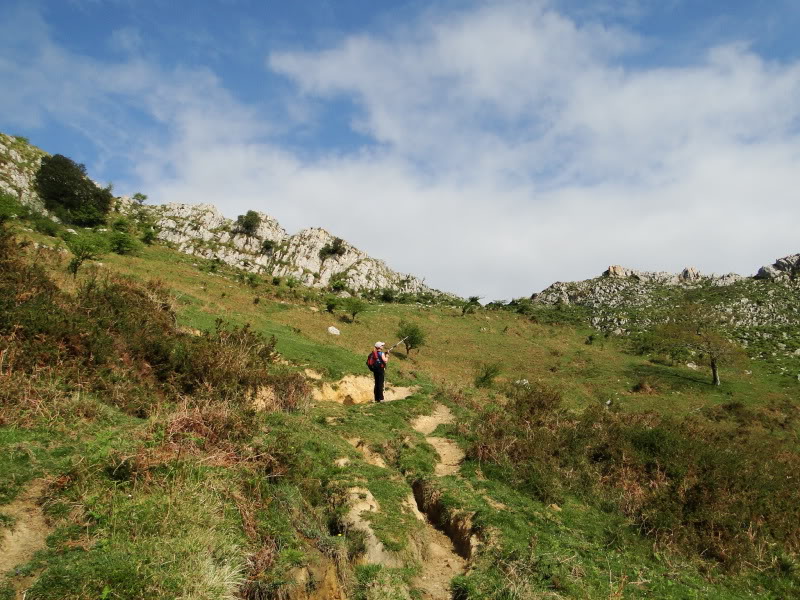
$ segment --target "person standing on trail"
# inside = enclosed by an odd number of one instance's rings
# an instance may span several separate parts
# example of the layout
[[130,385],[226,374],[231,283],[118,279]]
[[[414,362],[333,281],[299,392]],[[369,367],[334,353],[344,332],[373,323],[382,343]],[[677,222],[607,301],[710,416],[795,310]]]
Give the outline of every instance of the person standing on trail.
[[383,350],[385,342],[376,342],[374,348],[367,361],[368,366],[373,373],[375,382],[374,391],[374,402],[383,402],[385,370],[389,359],[389,353]]

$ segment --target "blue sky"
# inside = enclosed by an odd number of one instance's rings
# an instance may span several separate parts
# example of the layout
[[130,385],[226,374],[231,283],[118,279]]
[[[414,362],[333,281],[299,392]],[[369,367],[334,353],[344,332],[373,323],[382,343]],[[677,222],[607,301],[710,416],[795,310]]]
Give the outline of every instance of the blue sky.
[[211,202],[231,217],[253,208],[274,215],[289,231],[320,225],[400,270],[422,276],[434,287],[490,299],[527,295],[555,281],[594,277],[612,263],[648,270],[677,270],[692,264],[704,271],[753,273],[758,266],[799,250],[800,125],[800,3],[791,0],[707,2],[677,0],[433,2],[311,1],[307,2],[143,0],[7,0],[0,5],[0,131],[27,136],[40,147],[85,163],[94,179],[113,182],[118,193],[144,192],[155,202]]

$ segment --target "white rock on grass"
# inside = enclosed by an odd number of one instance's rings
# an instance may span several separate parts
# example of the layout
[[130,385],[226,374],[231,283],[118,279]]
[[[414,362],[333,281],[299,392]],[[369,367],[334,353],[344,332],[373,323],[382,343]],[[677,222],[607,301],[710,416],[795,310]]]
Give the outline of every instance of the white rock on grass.
[[329,326],[327,330],[329,334],[334,335],[340,335],[340,330],[333,326]]

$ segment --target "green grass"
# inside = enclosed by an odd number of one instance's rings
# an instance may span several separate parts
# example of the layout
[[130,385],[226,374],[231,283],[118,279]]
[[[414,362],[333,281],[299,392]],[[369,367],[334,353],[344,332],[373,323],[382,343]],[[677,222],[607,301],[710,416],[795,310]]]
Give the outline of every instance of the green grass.
[[[239,583],[252,578],[265,598],[283,593],[295,586],[296,571],[321,560],[335,564],[351,598],[399,597],[420,568],[411,547],[422,526],[405,506],[414,484],[422,480],[438,492],[447,515],[468,515],[482,544],[471,571],[455,582],[462,599],[537,598],[788,598],[798,595],[797,558],[788,554],[768,568],[726,572],[717,562],[654,542],[597,490],[554,489],[558,509],[511,481],[504,466],[467,460],[458,477],[435,478],[436,451],[409,425],[417,415],[430,413],[437,401],[447,403],[457,421],[436,431],[467,448],[475,441],[474,426],[488,405],[505,405],[505,384],[520,379],[546,383],[560,390],[568,419],[608,402],[623,414],[647,413],[713,421],[718,432],[781,441],[789,451],[797,446],[796,384],[755,360],[746,373],[722,370],[723,386],[710,386],[706,373],[632,354],[625,340],[597,338],[589,345],[580,310],[560,316],[481,310],[462,316],[458,308],[375,303],[352,324],[325,312],[319,293],[261,281],[255,288],[224,266],[209,274],[206,261],[154,245],[135,256],[105,256],[99,272],[121,273],[146,282],[157,272],[175,300],[179,326],[213,332],[218,317],[277,338],[277,349],[296,371],[310,366],[334,381],[349,372],[369,376],[363,360],[376,339],[393,342],[401,318],[417,323],[428,335],[427,345],[408,357],[398,351],[388,370],[390,381],[422,388],[405,401],[355,406],[321,403],[303,412],[259,414],[239,406],[246,425],[240,436],[211,441],[213,436],[188,420],[182,435],[169,433],[186,407],[148,391],[147,401],[160,408],[141,419],[127,414],[101,393],[62,397],[62,409],[22,427],[0,426],[0,510],[34,478],[46,476],[60,483],[47,492],[46,512],[55,527],[46,549],[21,569],[37,578],[27,598],[125,598],[226,597],[240,592]],[[382,509],[368,519],[385,548],[407,558],[405,570],[354,564],[364,537],[342,530],[348,488],[367,487]],[[496,382],[481,390],[473,385],[479,364],[489,359],[502,365]],[[65,259],[53,256],[44,261],[63,289],[73,292],[76,284],[64,273]],[[358,437],[386,462],[387,469],[372,465],[346,440]],[[275,552],[261,570],[251,571],[248,562],[263,547]],[[25,236],[52,245],[53,239],[35,232]],[[645,379],[653,385],[647,393],[633,391]],[[340,337],[327,334],[329,324],[341,329]],[[334,462],[344,456],[350,462],[341,468]]]

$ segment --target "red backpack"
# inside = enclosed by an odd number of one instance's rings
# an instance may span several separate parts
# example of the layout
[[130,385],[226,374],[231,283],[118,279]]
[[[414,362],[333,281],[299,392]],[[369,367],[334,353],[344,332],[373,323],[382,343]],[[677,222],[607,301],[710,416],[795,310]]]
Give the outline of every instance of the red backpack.
[[367,367],[369,370],[374,372],[377,369],[385,369],[385,363],[378,355],[378,350],[373,350],[368,356],[366,362]]

